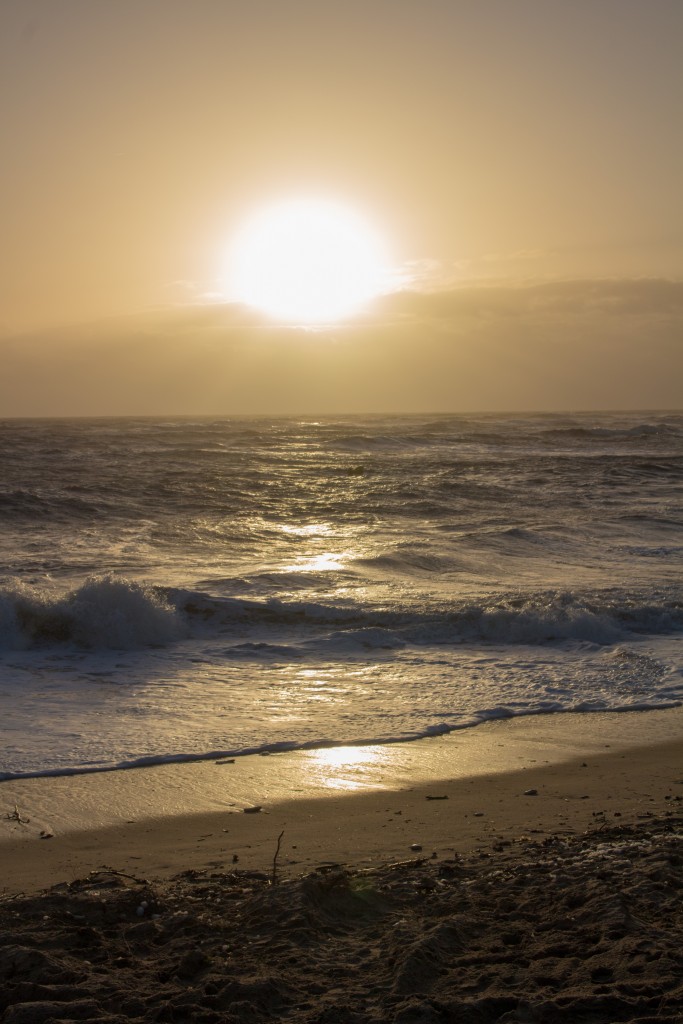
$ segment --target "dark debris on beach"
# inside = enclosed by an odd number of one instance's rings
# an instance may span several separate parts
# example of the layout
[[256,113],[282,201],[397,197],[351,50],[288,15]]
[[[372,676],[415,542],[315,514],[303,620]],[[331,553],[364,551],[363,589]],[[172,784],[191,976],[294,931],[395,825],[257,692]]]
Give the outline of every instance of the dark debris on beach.
[[199,1024],[256,1024],[273,1021],[312,1024],[600,1024],[683,1021],[683,817],[671,816],[630,826],[599,827],[583,835],[531,842],[527,838],[464,858],[415,860],[356,871],[330,865],[304,877],[277,881],[258,872],[187,872],[168,882],[150,882],[106,868],[35,896],[0,897],[0,1020],[5,1024],[188,1022]]

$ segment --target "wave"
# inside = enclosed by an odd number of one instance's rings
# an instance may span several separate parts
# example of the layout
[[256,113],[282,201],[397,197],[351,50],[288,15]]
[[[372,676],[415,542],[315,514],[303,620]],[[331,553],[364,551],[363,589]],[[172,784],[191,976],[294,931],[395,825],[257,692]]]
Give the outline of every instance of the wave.
[[192,763],[253,755],[274,754],[303,750],[372,746],[404,743],[441,736],[486,724],[493,721],[552,714],[621,712],[659,710],[681,706],[680,699],[654,699],[647,701],[635,701],[631,703],[608,703],[602,700],[578,701],[564,706],[558,702],[542,702],[535,706],[516,708],[501,705],[469,713],[459,721],[440,722],[400,735],[385,734],[358,736],[353,734],[346,739],[332,740],[327,738],[265,742],[257,745],[195,752],[172,752],[153,754],[108,763],[64,766],[24,771],[0,771],[0,783],[20,779],[55,777],[102,773],[168,764]]
[[354,559],[354,564],[369,570],[409,575],[432,575],[457,568],[458,563],[453,557],[434,554],[430,552],[417,550],[411,545],[404,551],[399,550],[383,553],[373,556]]
[[271,660],[288,664],[291,660],[305,657],[306,651],[290,645],[274,644],[263,642],[247,642],[237,644],[223,651],[223,658],[238,659],[242,658],[247,659],[257,658]]
[[631,556],[654,558],[666,558],[679,557],[683,556],[683,545],[665,546],[632,545],[624,548],[624,551]]
[[507,644],[542,644],[557,641],[584,641],[605,646],[635,635],[675,633],[683,629],[683,596],[675,593],[634,596],[620,592],[586,593],[556,591],[500,594],[481,600],[390,607],[353,602],[339,603],[215,596],[192,590],[154,587],[111,576],[93,577],[71,593],[61,594],[20,583],[0,587],[0,650],[24,650],[68,643],[87,649],[128,649],[171,644],[189,637],[209,634],[232,643],[230,657],[268,657],[289,650],[291,656],[314,655],[341,656],[351,648],[397,649],[406,645]]
[[541,644],[554,641],[575,640],[607,645],[634,635],[675,633],[683,629],[683,599],[678,596],[629,597],[618,593],[586,595],[555,591],[527,594],[500,595],[485,602],[460,602],[424,610],[410,607],[394,610],[358,605],[327,605],[309,602],[270,600],[264,601],[220,598],[178,591],[175,600],[176,606],[192,618],[219,629],[237,626],[263,631],[273,627],[293,633],[298,644],[344,646],[353,638],[372,647],[479,642],[498,644]]
[[19,488],[0,493],[0,518],[13,521],[17,519],[36,520],[51,518],[68,520],[73,519],[90,519],[103,515],[102,509],[97,504],[74,497],[59,496],[52,493],[47,497],[37,492]]
[[65,595],[57,595],[20,583],[0,588],[0,649],[22,650],[62,643],[71,643],[85,648],[126,649],[165,644],[186,635],[186,623],[162,594],[152,588],[123,579],[103,576],[91,578],[77,589]]
[[606,426],[597,424],[589,425],[575,424],[563,426],[554,426],[547,428],[542,432],[544,437],[588,439],[594,438],[617,439],[627,439],[657,437],[680,437],[683,432],[682,426],[670,419],[665,422],[646,422],[625,426]]

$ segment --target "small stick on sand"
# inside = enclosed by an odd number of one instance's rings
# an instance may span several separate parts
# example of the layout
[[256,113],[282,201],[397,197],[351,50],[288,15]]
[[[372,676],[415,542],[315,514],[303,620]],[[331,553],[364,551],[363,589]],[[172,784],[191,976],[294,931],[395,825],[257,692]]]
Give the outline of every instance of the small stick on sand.
[[15,821],[21,824],[26,824],[30,822],[30,819],[25,819],[21,817],[18,809],[18,805],[14,804],[14,813],[7,813],[6,816],[7,820]]
[[281,841],[284,835],[284,828],[278,837],[277,844],[273,860],[273,868],[272,873],[271,884],[274,885],[277,883],[277,861],[280,851]]

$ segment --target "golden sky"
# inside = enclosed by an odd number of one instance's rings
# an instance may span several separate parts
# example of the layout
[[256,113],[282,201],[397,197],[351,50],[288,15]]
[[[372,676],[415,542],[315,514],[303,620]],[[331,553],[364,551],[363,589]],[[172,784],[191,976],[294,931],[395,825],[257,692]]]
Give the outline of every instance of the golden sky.
[[[0,226],[1,414],[181,413],[663,407],[683,405],[683,207],[680,183],[683,179],[683,3],[676,0],[125,0],[0,0]],[[318,332],[277,329],[228,305],[224,255],[248,211],[292,195],[335,196],[369,217],[386,237],[395,276],[411,293],[383,298],[361,323]]]

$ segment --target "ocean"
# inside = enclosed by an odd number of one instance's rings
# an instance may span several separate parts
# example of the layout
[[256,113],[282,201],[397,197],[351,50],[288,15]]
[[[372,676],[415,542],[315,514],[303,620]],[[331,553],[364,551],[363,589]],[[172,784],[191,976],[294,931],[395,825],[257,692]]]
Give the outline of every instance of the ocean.
[[198,419],[15,420],[0,422],[0,779],[104,770],[147,764],[342,744],[393,743],[442,734],[506,717],[610,710],[636,713],[683,702],[683,413]]

